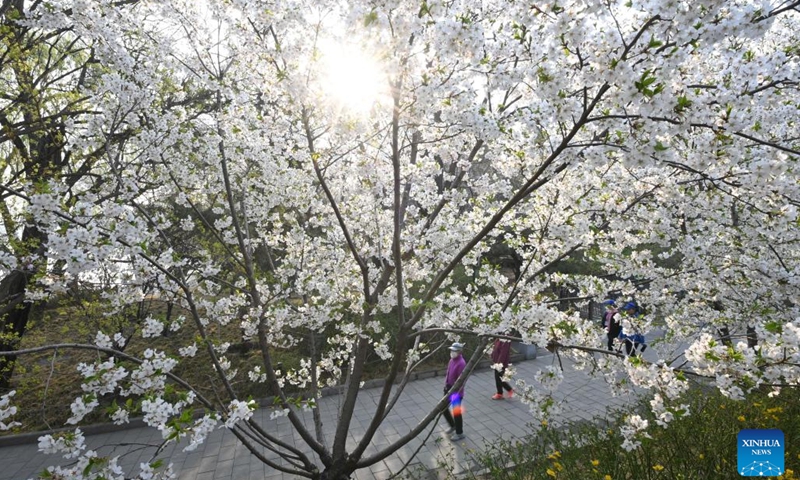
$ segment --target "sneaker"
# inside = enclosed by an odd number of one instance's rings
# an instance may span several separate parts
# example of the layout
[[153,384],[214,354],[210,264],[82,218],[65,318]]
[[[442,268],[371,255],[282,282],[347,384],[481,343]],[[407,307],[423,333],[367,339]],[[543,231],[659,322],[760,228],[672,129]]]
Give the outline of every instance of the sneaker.
[[498,393],[499,394],[494,394],[491,398],[491,399],[496,400],[500,400],[504,399],[503,395]]
[[459,441],[464,439],[465,437],[466,436],[462,433],[454,433],[450,438],[451,441]]
[[514,391],[513,390],[509,390],[507,393],[507,396],[510,400],[513,397],[514,393]]

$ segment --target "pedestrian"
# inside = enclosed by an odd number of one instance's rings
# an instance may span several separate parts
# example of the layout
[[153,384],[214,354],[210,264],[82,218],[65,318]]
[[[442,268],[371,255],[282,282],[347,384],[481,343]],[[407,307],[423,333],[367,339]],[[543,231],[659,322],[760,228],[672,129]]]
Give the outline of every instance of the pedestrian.
[[616,305],[615,300],[611,299],[607,299],[600,304],[604,306],[600,316],[599,326],[604,329],[607,329],[608,321],[607,314],[612,310],[616,310]]
[[500,400],[504,399],[503,390],[508,391],[508,398],[513,398],[513,390],[509,383],[503,380],[509,363],[511,345],[510,341],[497,338],[495,341],[491,355],[491,359],[493,363],[494,374],[497,393],[491,397],[494,400]]
[[628,320],[630,327],[628,332],[624,331],[621,325],[618,337],[622,341],[627,356],[637,356],[643,352],[647,347],[644,335],[639,331],[638,320],[641,316],[638,305],[634,302],[628,302],[621,309],[622,313]]
[[[449,438],[453,441],[457,441],[464,438],[462,413],[462,403],[464,396],[464,383],[459,390],[451,393],[449,399],[449,406],[444,410],[443,415],[449,425],[447,433],[453,435]],[[462,355],[464,344],[456,342],[449,347],[451,358],[449,362],[445,382],[444,393],[446,396],[466,367],[466,362]]]
[[605,319],[605,327],[607,335],[607,348],[610,352],[614,350],[614,342],[618,337],[622,329],[622,328],[617,318],[618,310],[614,301],[615,300],[608,300],[603,304],[606,306]]

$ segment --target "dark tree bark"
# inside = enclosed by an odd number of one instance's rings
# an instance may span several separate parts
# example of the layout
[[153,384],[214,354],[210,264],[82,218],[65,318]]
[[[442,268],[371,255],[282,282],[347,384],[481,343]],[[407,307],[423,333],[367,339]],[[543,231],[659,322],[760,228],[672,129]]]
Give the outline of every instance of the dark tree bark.
[[[22,261],[18,269],[13,270],[0,281],[0,351],[16,350],[29,322],[32,307],[32,303],[26,300],[26,291],[31,280],[37,273],[41,261]],[[43,253],[45,236],[38,228],[28,226],[23,231],[23,245],[36,245],[31,253],[38,254]],[[16,356],[0,357],[0,391],[8,389],[13,372]]]
[[[0,281],[0,297],[4,299],[2,309],[3,313],[0,317],[0,351],[17,350],[19,340],[25,331],[30,313],[31,304],[24,301],[26,286],[28,282],[29,274],[15,270]],[[10,381],[17,356],[0,357],[0,391],[6,391],[10,386]]]

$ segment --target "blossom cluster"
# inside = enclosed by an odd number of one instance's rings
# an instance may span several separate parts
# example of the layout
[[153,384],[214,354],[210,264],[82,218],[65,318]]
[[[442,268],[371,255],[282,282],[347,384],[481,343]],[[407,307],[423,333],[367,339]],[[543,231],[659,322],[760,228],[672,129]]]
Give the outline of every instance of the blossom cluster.
[[14,416],[17,412],[17,407],[11,404],[11,399],[16,393],[15,389],[0,397],[0,430],[8,430],[21,425],[19,422],[13,421],[6,423],[6,420]]
[[534,376],[533,383],[530,384],[522,379],[517,379],[515,392],[522,402],[528,405],[531,413],[535,418],[543,422],[548,422],[551,418],[556,417],[561,413],[562,409],[560,403],[556,398],[555,394],[559,386],[563,380],[563,372],[558,368],[554,366],[549,366],[544,369],[540,369]]
[[641,438],[650,438],[646,431],[649,425],[648,421],[643,419],[638,415],[633,414],[625,417],[625,424],[621,427],[620,432],[622,434],[623,438],[622,448],[628,451],[631,451],[637,448],[641,443]]

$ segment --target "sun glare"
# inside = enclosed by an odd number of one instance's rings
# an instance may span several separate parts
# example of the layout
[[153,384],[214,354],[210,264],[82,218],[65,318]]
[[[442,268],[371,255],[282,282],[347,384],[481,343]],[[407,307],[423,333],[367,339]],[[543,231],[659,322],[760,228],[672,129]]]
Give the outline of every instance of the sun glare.
[[370,111],[372,107],[383,99],[388,91],[386,76],[381,70],[377,61],[355,45],[331,44],[321,48],[322,86],[325,92],[338,107],[359,115],[363,115]]

